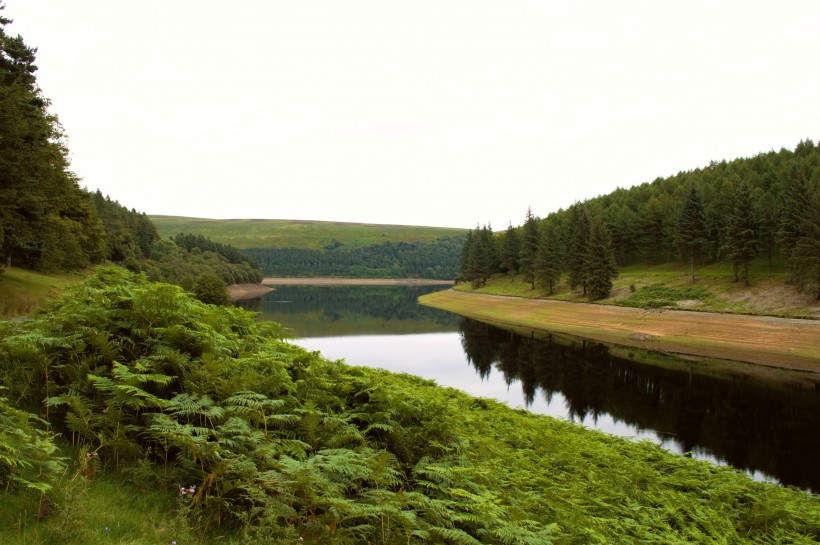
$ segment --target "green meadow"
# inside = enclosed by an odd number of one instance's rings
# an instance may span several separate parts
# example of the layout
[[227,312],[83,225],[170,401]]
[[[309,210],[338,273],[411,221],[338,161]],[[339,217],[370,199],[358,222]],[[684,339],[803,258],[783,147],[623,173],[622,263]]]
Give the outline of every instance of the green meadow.
[[215,241],[242,249],[247,248],[287,248],[322,249],[336,245],[335,241],[351,248],[365,247],[386,242],[429,242],[441,237],[465,234],[467,229],[432,227],[298,220],[256,219],[228,219],[224,220],[153,215],[149,217],[161,236],[168,238],[181,232],[205,236]]

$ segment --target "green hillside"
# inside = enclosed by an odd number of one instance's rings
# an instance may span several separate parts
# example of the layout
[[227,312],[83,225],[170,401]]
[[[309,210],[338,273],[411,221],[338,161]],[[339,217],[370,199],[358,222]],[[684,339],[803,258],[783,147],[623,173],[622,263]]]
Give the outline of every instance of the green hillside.
[[169,237],[181,232],[205,236],[217,242],[229,244],[237,248],[294,248],[321,249],[335,245],[334,240],[345,246],[355,248],[369,246],[386,242],[428,242],[443,237],[465,234],[467,229],[417,226],[389,225],[301,220],[248,219],[231,219],[225,220],[154,215],[150,217],[162,237]]

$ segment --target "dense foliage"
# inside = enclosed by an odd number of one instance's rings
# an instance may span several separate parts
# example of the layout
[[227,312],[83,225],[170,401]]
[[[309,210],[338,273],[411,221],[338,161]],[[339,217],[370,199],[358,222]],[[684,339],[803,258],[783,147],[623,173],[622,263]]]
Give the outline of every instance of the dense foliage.
[[20,36],[13,37],[5,33],[5,26],[12,21],[0,15],[0,262],[43,271],[65,270],[83,267],[104,257],[105,239],[102,226],[94,210],[89,194],[81,189],[76,178],[68,169],[69,161],[61,126],[55,116],[48,112],[49,101],[43,96],[36,82],[35,49],[28,47]]
[[[733,265],[736,280],[749,281],[750,265],[757,256],[771,261],[778,255],[792,272],[794,281],[820,298],[820,219],[817,204],[820,200],[820,148],[807,138],[792,150],[783,149],[732,161],[712,162],[707,167],[684,172],[627,189],[621,189],[550,214],[542,220],[534,221],[529,210],[522,226],[514,230],[517,240],[508,245],[509,231],[495,235],[496,253],[505,257],[499,261],[489,257],[491,274],[514,271],[523,274],[525,281],[540,284],[551,292],[556,282],[555,268],[565,275],[570,290],[581,289],[585,295],[592,281],[595,287],[593,298],[606,292],[606,279],[616,265],[655,264],[682,259],[691,267],[693,282],[697,265],[725,260]],[[604,229],[594,236],[611,239],[612,262],[593,259],[589,254],[591,229],[599,218]],[[488,277],[487,267],[461,260],[461,275],[464,280],[480,284]],[[533,244],[520,242],[532,237],[533,223],[537,224],[540,239],[546,238],[541,261],[532,258]],[[509,256],[510,248],[520,244],[518,262]]]
[[267,276],[331,276],[373,278],[407,278],[453,279],[458,271],[459,252],[465,240],[462,236],[440,237],[430,242],[388,242],[362,247],[348,247],[337,241],[329,244],[324,249],[286,248],[251,248],[243,250],[244,254],[252,258]]
[[20,36],[12,37],[5,33],[5,26],[11,21],[0,16],[0,263],[46,272],[76,270],[108,260],[135,270],[145,270],[152,279],[175,283],[192,290],[218,276],[224,284],[261,281],[261,271],[235,248],[212,242],[207,238],[180,234],[174,238],[178,245],[161,240],[151,220],[143,213],[125,207],[98,191],[90,193],[80,187],[78,178],[69,170],[68,152],[58,119],[48,111],[49,101],[43,97],[36,81],[35,50],[27,46]]
[[[90,459],[77,466],[88,479],[117,467],[154,467],[171,494],[186,491],[179,508],[201,532],[234,533],[244,544],[292,539],[312,543],[459,543],[522,544],[656,541],[670,543],[812,542],[820,537],[820,503],[808,494],[755,482],[736,472],[667,453],[659,447],[608,437],[568,423],[513,410],[492,401],[476,399],[417,378],[331,362],[288,343],[277,324],[254,322],[254,316],[239,309],[205,305],[192,299],[176,286],[150,283],[121,269],[105,269],[44,315],[21,323],[0,323],[0,378],[21,410],[42,414],[53,430]],[[21,476],[19,467],[5,463],[6,474]],[[0,434],[0,453],[10,439]]]

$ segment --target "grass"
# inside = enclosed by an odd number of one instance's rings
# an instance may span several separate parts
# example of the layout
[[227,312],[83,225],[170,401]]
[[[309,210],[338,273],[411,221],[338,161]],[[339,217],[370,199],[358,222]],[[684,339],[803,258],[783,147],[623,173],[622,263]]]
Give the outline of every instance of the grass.
[[0,318],[6,319],[31,314],[50,301],[58,298],[69,286],[79,283],[86,277],[88,273],[74,273],[54,275],[49,275],[15,267],[9,267],[0,276]]
[[432,227],[296,220],[254,219],[230,219],[224,220],[170,216],[149,216],[162,237],[169,237],[182,232],[205,236],[217,242],[229,244],[237,248],[294,248],[321,249],[336,240],[349,247],[362,247],[387,242],[426,242],[442,237],[466,234],[467,229]]
[[539,287],[533,288],[520,277],[499,275],[490,279],[484,287],[474,291],[469,284],[461,284],[454,289],[461,291],[530,298],[542,298],[574,302],[589,302],[648,308],[672,308],[727,313],[796,318],[820,318],[820,304],[809,293],[803,292],[789,282],[790,275],[781,262],[770,265],[764,260],[757,260],[751,267],[751,285],[747,288],[742,281],[734,283],[731,265],[724,263],[710,264],[696,269],[696,282],[692,282],[689,268],[682,264],[670,263],[654,266],[631,266],[622,268],[614,281],[610,297],[592,302],[578,289],[572,292],[566,282],[567,276],[563,275],[555,293],[551,294]]

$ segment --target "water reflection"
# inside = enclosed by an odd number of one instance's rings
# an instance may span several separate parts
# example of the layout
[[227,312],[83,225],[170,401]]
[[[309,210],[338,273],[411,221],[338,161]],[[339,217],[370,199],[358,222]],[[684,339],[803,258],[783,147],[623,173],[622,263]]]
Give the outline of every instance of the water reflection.
[[719,377],[643,364],[613,355],[607,346],[589,341],[569,341],[553,337],[535,338],[520,335],[465,318],[460,326],[463,347],[470,362],[481,377],[488,377],[493,370],[500,371],[508,385],[519,379],[527,405],[531,405],[541,396],[549,402],[557,394],[564,398],[569,418],[579,420],[607,416],[642,429],[654,430],[663,441],[674,443],[681,452],[709,453],[733,466],[772,475],[783,483],[807,489],[820,490],[820,466],[816,463],[820,452],[820,391],[803,387],[766,384],[737,374]]
[[335,287],[283,286],[259,300],[241,302],[239,306],[262,313],[258,319],[278,321],[303,338],[298,343],[331,359],[417,375],[477,396],[488,397],[542,414],[578,421],[589,427],[616,435],[652,440],[675,452],[683,453],[744,469],[757,478],[767,476],[787,484],[820,492],[820,388],[809,380],[795,386],[786,381],[763,382],[745,374],[731,372],[709,376],[690,362],[671,357],[654,366],[641,363],[622,350],[587,341],[524,336],[417,304],[416,299],[421,294],[439,290],[442,286],[355,286]]
[[388,334],[399,334],[453,331],[458,329],[458,317],[452,314],[417,304],[417,299],[422,295],[447,288],[440,285],[416,286],[279,286],[273,291],[258,299],[238,301],[237,306],[260,313],[260,320],[276,321],[292,329],[301,337],[318,337],[344,335]]

